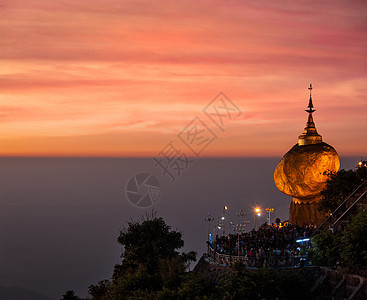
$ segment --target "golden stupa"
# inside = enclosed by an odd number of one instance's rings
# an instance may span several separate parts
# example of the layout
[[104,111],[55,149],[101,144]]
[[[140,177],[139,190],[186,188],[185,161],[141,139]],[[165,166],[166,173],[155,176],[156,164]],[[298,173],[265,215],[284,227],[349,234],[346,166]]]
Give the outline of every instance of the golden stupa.
[[277,166],[274,173],[274,180],[277,187],[281,192],[293,197],[290,207],[289,216],[290,223],[303,226],[308,225],[319,225],[325,218],[325,214],[318,211],[318,204],[321,198],[320,194],[325,187],[328,179],[328,172],[335,172],[339,170],[340,164],[338,155],[333,147],[323,142],[321,137],[317,132],[313,118],[314,107],[312,101],[312,84],[309,85],[310,95],[308,107],[308,120],[304,132],[298,137],[298,143],[287,152]]

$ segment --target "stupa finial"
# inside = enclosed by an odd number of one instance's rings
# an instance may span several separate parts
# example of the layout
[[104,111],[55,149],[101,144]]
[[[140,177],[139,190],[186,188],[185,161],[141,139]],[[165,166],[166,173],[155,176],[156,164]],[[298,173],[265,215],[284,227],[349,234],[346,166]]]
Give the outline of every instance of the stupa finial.
[[310,95],[308,107],[310,109],[306,110],[306,112],[311,113],[313,113],[315,110],[312,108],[314,107],[312,101],[312,85],[310,82],[310,85],[308,89],[309,89],[310,93]]
[[309,100],[308,109],[304,111],[309,112],[308,118],[308,122],[307,120],[306,126],[303,133],[299,136],[298,141],[298,145],[301,146],[320,143],[322,142],[322,138],[317,132],[313,119],[312,113],[315,112],[314,107],[312,101],[312,84],[310,84],[309,88],[308,88],[310,92],[310,96]]

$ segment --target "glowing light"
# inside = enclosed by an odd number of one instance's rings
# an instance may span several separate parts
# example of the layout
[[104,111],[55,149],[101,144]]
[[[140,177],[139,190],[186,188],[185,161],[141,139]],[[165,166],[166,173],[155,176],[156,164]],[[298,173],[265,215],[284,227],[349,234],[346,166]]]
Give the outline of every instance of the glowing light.
[[223,220],[226,218],[223,216],[220,218]]
[[256,207],[255,210],[256,213],[260,213],[261,212],[260,208]]
[[229,208],[226,206],[224,206],[224,210],[227,210]]
[[298,243],[305,242],[310,240],[310,238],[306,238],[304,239],[299,239],[295,241]]

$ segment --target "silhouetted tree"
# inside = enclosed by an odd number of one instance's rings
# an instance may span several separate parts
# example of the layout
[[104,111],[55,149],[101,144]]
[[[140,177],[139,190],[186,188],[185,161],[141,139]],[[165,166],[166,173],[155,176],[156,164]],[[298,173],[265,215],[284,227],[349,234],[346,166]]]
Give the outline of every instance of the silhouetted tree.
[[367,238],[366,240],[367,232],[367,211],[362,210],[355,216],[350,224],[346,228],[341,239],[341,244],[342,248],[340,253],[343,265],[350,268],[355,271],[363,269],[367,271]]
[[136,268],[140,265],[147,267],[147,272],[154,273],[158,271],[158,263],[160,259],[163,259],[177,257],[179,254],[177,250],[185,245],[182,239],[182,234],[179,232],[171,230],[170,226],[167,225],[162,218],[155,218],[150,220],[145,220],[141,223],[137,222],[129,222],[127,229],[121,231],[117,241],[123,246],[123,251],[121,257],[123,258],[122,265],[125,268]]
[[335,210],[342,202],[346,197],[352,193],[361,182],[362,177],[358,176],[363,174],[357,173],[356,170],[347,170],[342,169],[341,171],[328,173],[330,178],[327,182],[326,188],[322,191],[321,196],[322,196],[319,207],[319,211],[330,212]]
[[367,161],[363,160],[361,160],[357,168],[356,173],[357,177],[361,179],[362,180],[367,180]]
[[321,194],[322,197],[319,208],[320,211],[331,212],[337,208],[347,196],[348,196],[360,185],[363,180],[367,180],[367,161],[362,161],[357,165],[356,169],[347,171],[342,169],[337,172],[330,172],[326,174],[330,177],[324,190]]
[[324,230],[312,238],[312,243],[314,247],[313,252],[314,252],[313,263],[319,265],[332,267],[336,265],[341,260],[340,253],[342,251],[341,246],[341,233],[333,233],[329,230]]
[[88,291],[89,293],[92,297],[92,299],[99,300],[107,300],[112,299],[113,296],[110,290],[111,282],[108,280],[103,280],[99,282],[97,286],[93,285],[90,286]]
[[216,298],[219,299],[272,299],[310,299],[310,287],[312,283],[302,274],[300,270],[286,271],[287,270],[278,271],[266,268],[255,271],[249,271],[240,263],[236,262],[232,268],[233,270],[231,274],[224,280],[224,284],[221,288],[224,298]]
[[339,231],[335,234],[328,230],[323,231],[313,237],[314,252],[315,254],[314,260],[315,264],[333,267],[337,265],[350,269],[353,272],[367,272],[367,211],[363,210],[358,213],[346,227],[345,231]]
[[65,295],[62,296],[61,300],[83,300],[83,299],[77,296],[73,290],[70,290],[66,292]]
[[122,263],[115,266],[113,274],[112,281],[101,281],[98,285],[89,287],[89,293],[93,299],[98,300],[137,299],[142,298],[157,299],[173,297],[177,296],[186,273],[185,273],[189,262],[196,260],[196,252],[180,253],[176,251],[184,245],[181,233],[173,230],[166,224],[162,218],[148,217],[141,222],[128,221],[128,227],[121,231],[117,241],[123,246],[122,259]]

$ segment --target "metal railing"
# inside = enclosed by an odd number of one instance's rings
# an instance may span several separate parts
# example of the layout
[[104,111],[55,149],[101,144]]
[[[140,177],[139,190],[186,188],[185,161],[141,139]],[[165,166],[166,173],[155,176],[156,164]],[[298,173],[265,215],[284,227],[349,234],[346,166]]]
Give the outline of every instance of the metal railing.
[[346,217],[354,210],[355,210],[356,206],[365,195],[367,195],[367,188],[354,202],[338,219],[334,222],[332,227],[335,228],[336,228],[336,226],[340,221]]
[[[314,232],[312,235],[313,236],[322,229],[323,229],[324,225],[330,222],[331,225],[332,223],[332,219],[337,217],[337,216],[343,208],[345,211],[347,202],[366,184],[366,180],[364,180],[347,198],[330,214]],[[353,204],[353,206],[355,202],[356,203],[355,201]]]
[[230,266],[235,262],[239,261],[247,267],[260,268],[294,267],[300,264],[301,260],[306,261],[307,259],[307,255],[292,255],[292,254],[284,256],[276,255],[270,255],[266,256],[254,257],[223,254],[217,252],[211,247],[208,253],[208,257],[214,262],[219,265],[224,266]]

